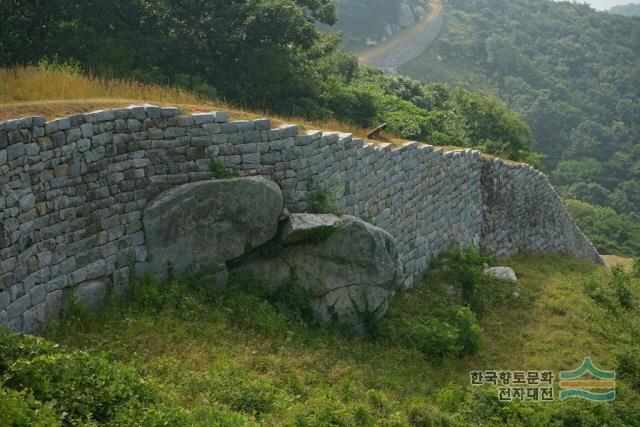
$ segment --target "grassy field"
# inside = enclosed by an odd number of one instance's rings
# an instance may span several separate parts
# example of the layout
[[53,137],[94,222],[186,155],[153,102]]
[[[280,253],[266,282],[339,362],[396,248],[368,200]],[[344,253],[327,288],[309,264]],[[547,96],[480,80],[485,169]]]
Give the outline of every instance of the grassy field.
[[[60,344],[53,352],[80,353],[120,368],[154,392],[152,402],[129,410],[125,423],[97,422],[106,425],[166,425],[157,420],[166,420],[183,425],[292,425],[303,426],[358,425],[407,426],[456,425],[633,425],[640,415],[640,386],[638,353],[640,282],[626,276],[627,300],[617,297],[615,280],[607,270],[561,255],[524,255],[499,261],[514,268],[521,280],[516,286],[480,278],[471,297],[453,298],[447,289],[464,289],[459,279],[479,265],[465,254],[439,260],[424,286],[396,295],[386,319],[373,325],[368,336],[356,336],[340,329],[320,330],[301,321],[290,309],[247,290],[251,283],[241,280],[224,294],[212,291],[197,276],[163,286],[143,279],[127,302],[115,302],[96,316],[77,306],[66,320],[51,326],[43,335],[48,341]],[[574,401],[547,403],[500,403],[494,388],[470,388],[469,370],[554,370],[575,370],[587,355],[602,369],[618,370],[617,401],[609,403]],[[50,381],[49,389],[55,388],[54,381],[21,372],[37,395],[43,388],[39,381]],[[9,385],[17,381],[10,368],[3,376]],[[465,306],[472,307],[474,315],[463,317],[472,323],[459,323],[461,313],[472,313]]]

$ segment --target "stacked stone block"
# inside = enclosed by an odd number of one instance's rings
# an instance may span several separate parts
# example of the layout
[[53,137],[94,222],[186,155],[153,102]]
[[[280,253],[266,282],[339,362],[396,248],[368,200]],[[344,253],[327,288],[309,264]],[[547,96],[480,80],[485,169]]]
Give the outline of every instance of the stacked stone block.
[[147,258],[141,213],[149,201],[163,191],[185,183],[214,178],[210,162],[221,164],[236,176],[262,175],[279,183],[289,211],[304,212],[311,183],[331,191],[346,213],[364,218],[395,236],[409,287],[418,281],[431,257],[451,247],[481,246],[502,257],[519,251],[563,251],[598,262],[600,258],[588,240],[574,224],[544,176],[528,166],[483,158],[479,152],[471,150],[448,152],[424,144],[410,143],[400,147],[368,145],[348,134],[312,131],[301,134],[299,126],[287,125],[274,129],[268,119],[229,121],[229,113],[219,112],[182,116],[178,109],[147,105],[82,114],[46,122],[41,116],[0,122],[0,323],[15,331],[31,332],[53,317],[74,297],[96,307],[107,293],[125,290],[131,270],[144,271]]

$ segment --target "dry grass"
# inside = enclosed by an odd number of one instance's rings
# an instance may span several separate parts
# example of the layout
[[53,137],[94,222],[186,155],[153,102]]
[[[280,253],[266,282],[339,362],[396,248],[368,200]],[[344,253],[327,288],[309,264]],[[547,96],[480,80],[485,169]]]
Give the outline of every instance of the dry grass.
[[[98,78],[84,75],[72,69],[32,67],[16,67],[0,69],[0,120],[32,116],[43,116],[50,119],[103,109],[124,107],[133,104],[151,103],[162,106],[177,106],[185,113],[216,111],[229,111],[234,120],[248,120],[263,117],[271,117],[273,126],[294,123],[300,125],[302,130],[338,131],[352,134],[356,137],[376,145],[388,143],[394,146],[400,146],[410,142],[387,132],[376,139],[367,139],[366,134],[371,130],[335,120],[314,121],[298,117],[286,117],[276,115],[267,111],[251,110],[234,106],[219,100],[207,99],[182,89],[142,83],[130,80]],[[460,150],[460,147],[441,147],[445,151]]]
[[[222,101],[207,99],[185,90],[121,79],[106,79],[86,76],[68,69],[45,69],[37,67],[17,67],[8,69],[0,69],[0,120],[29,116],[59,117],[102,109],[122,107],[137,103],[151,103],[163,106],[176,106],[186,113],[222,110],[231,112],[234,119],[254,119],[260,117],[271,117],[275,126],[287,123],[300,124],[303,130],[339,131],[351,133],[355,136],[364,139],[369,130],[335,120],[319,121],[312,121],[296,117],[281,117],[265,111],[253,111],[236,107]],[[407,143],[392,137],[391,143],[397,144]],[[372,140],[367,142],[378,143]]]
[[607,265],[607,266],[611,267],[617,265],[622,265],[627,271],[631,271],[634,260],[630,258],[626,258],[614,255],[602,255],[602,257]]
[[96,99],[100,98],[115,99],[144,99],[160,102],[167,102],[183,104],[201,104],[206,102],[203,98],[184,90],[148,84],[144,84],[130,80],[112,79],[102,79],[89,77],[65,68],[51,69],[45,69],[37,67],[16,67],[8,69],[0,69],[0,101],[4,104],[8,104],[26,101]]

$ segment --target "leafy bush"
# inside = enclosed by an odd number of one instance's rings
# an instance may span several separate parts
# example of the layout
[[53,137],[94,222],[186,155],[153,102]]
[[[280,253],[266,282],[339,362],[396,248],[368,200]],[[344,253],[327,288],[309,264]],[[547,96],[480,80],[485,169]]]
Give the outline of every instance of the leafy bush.
[[258,417],[265,415],[273,409],[275,398],[275,392],[268,383],[250,379],[234,371],[230,371],[214,376],[209,383],[211,396],[215,400],[228,406],[234,410],[252,414]]
[[152,398],[151,390],[131,372],[121,367],[113,365],[103,359],[91,356],[81,352],[74,352],[69,354],[59,353],[41,355],[31,359],[19,359],[11,365],[5,374],[6,386],[18,390],[28,390],[37,399],[44,402],[52,402],[57,412],[63,415],[64,424],[74,424],[92,421],[104,422],[113,419],[120,410],[131,406],[149,403]]
[[324,99],[328,108],[333,114],[335,118],[348,121],[363,127],[367,127],[371,125],[372,120],[376,113],[376,107],[374,103],[374,97],[371,92],[365,88],[346,84],[337,78],[333,77],[328,80],[324,87]]
[[214,174],[215,179],[227,179],[233,176],[225,166],[221,163],[212,158],[209,161],[209,167],[210,171]]
[[53,409],[53,405],[49,403],[45,404],[37,400],[30,394],[25,391],[8,390],[0,386],[0,425],[7,427],[47,427],[60,426],[61,422]]
[[482,330],[478,324],[476,317],[473,311],[467,307],[462,307],[456,314],[456,326],[458,333],[457,340],[460,346],[459,354],[463,356],[476,354],[479,349],[482,334]]
[[303,408],[295,417],[295,427],[347,427],[351,425],[349,417],[344,406],[336,402],[329,400],[324,400],[320,401],[307,401]]
[[10,405],[13,400],[10,389],[23,392],[24,401],[23,414],[30,415],[29,406],[47,418],[53,410],[64,425],[73,425],[114,420],[120,411],[135,408],[145,407],[153,401],[154,395],[153,391],[131,371],[119,365],[113,364],[100,357],[95,357],[79,351],[67,353],[58,346],[38,338],[0,332],[0,358],[2,365],[0,372],[4,381],[4,386],[10,391],[3,395],[4,405]]
[[[0,384],[0,426],[48,426],[98,425],[154,427],[180,425],[206,426],[217,425],[240,426],[252,425],[249,419],[241,414],[213,408],[202,408],[194,411],[160,402],[158,390],[143,380],[131,369],[79,351],[67,352],[58,346],[40,338],[0,332],[0,360],[3,366]],[[268,387],[242,378],[222,375],[216,377],[209,385],[215,392],[225,394],[224,400],[231,406],[246,409],[251,413],[269,408],[271,403]]]
[[467,304],[475,313],[481,315],[484,309],[486,303],[485,299],[489,297],[486,293],[481,293],[481,288],[482,284],[491,281],[483,273],[484,266],[492,262],[492,258],[482,253],[475,248],[467,248],[460,251],[449,251],[431,260],[430,264],[425,273],[425,279],[429,281],[443,283],[453,288],[463,302]]
[[462,308],[457,312],[442,318],[427,314],[414,314],[407,316],[399,316],[391,314],[381,321],[379,328],[380,336],[400,346],[404,346],[415,349],[426,357],[438,358],[457,357],[475,353],[478,349],[481,332],[475,321],[475,317],[470,310]]
[[307,209],[310,213],[321,214],[326,214],[343,215],[343,209],[338,204],[332,192],[326,188],[321,186],[316,180],[311,179],[307,181]]
[[640,223],[625,215],[619,214],[611,208],[598,206],[576,200],[566,200],[565,203],[570,213],[578,225],[592,240],[597,249],[602,253],[617,254],[630,257],[635,257],[640,255]]
[[300,285],[295,277],[291,277],[274,290],[269,296],[269,300],[279,312],[284,314],[290,319],[309,324],[314,320],[314,313],[312,305],[312,293]]
[[612,269],[612,276],[605,282],[600,278],[595,276],[591,277],[584,285],[585,293],[600,305],[615,312],[618,308],[629,309],[633,307],[633,293],[631,289],[631,274],[625,272],[623,266],[614,266]]
[[430,427],[451,425],[452,423],[448,416],[441,411],[438,407],[432,404],[414,399],[414,400],[409,403],[407,411],[409,424],[413,427]]
[[55,344],[38,337],[30,336],[24,336],[16,334],[7,333],[0,326],[0,375],[4,375],[11,365],[20,359],[30,359],[44,355],[59,352],[60,350],[59,346]]
[[631,387],[637,391],[640,391],[640,355],[638,352],[637,348],[628,347],[618,354],[617,357],[618,364],[616,372],[620,379],[628,383]]
[[619,305],[625,309],[629,309],[633,307],[633,294],[631,288],[631,274],[625,272],[624,268],[621,266],[614,266],[612,269],[613,277],[610,284],[613,286]]
[[640,258],[636,258],[633,263],[632,268],[632,273],[636,278],[640,278]]

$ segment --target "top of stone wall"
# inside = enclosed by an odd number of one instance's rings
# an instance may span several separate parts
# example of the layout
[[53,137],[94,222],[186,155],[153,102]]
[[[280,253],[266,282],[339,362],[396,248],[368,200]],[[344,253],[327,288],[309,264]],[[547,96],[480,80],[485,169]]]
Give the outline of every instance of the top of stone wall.
[[[180,116],[180,109],[176,107],[163,107],[147,104],[133,105],[123,108],[108,109],[79,114],[47,121],[45,117],[36,116],[0,121],[0,131],[9,131],[39,127],[45,127],[45,134],[66,130],[87,123],[95,124],[108,121],[134,119],[138,120],[155,119],[168,119]],[[209,123],[225,123],[229,121],[229,112],[211,112],[207,113],[198,113],[183,117],[189,122],[184,124],[185,126]],[[186,119],[188,116],[193,120]]]
[[[261,118],[249,121],[245,120],[230,121],[230,112],[216,111],[183,115],[178,107],[162,107],[150,104],[141,104],[120,108],[106,109],[49,120],[42,116],[33,116],[0,121],[0,132],[9,132],[18,130],[39,128],[39,136],[49,135],[74,128],[80,127],[85,124],[96,124],[118,120],[169,120],[168,126],[183,127],[213,123],[221,124],[228,123],[229,128],[225,131],[264,130],[271,130],[271,119]],[[514,169],[530,169],[545,177],[546,175],[527,164],[515,162],[484,154],[477,150],[465,148],[448,151],[441,147],[415,141],[411,141],[398,145],[394,145],[386,143],[375,144],[358,139],[358,146],[372,151],[395,151],[399,154],[409,150],[434,151],[436,155],[442,155],[453,159],[460,156],[469,155],[476,157],[481,156],[497,165]],[[341,141],[354,139],[352,134],[332,131],[328,132],[311,130],[299,138],[319,136],[326,136],[329,144]],[[272,131],[278,134],[273,137],[284,138],[298,135],[299,125],[284,125]],[[8,139],[3,145],[0,139],[0,148],[19,142]],[[247,129],[243,129],[243,124],[247,124]]]

